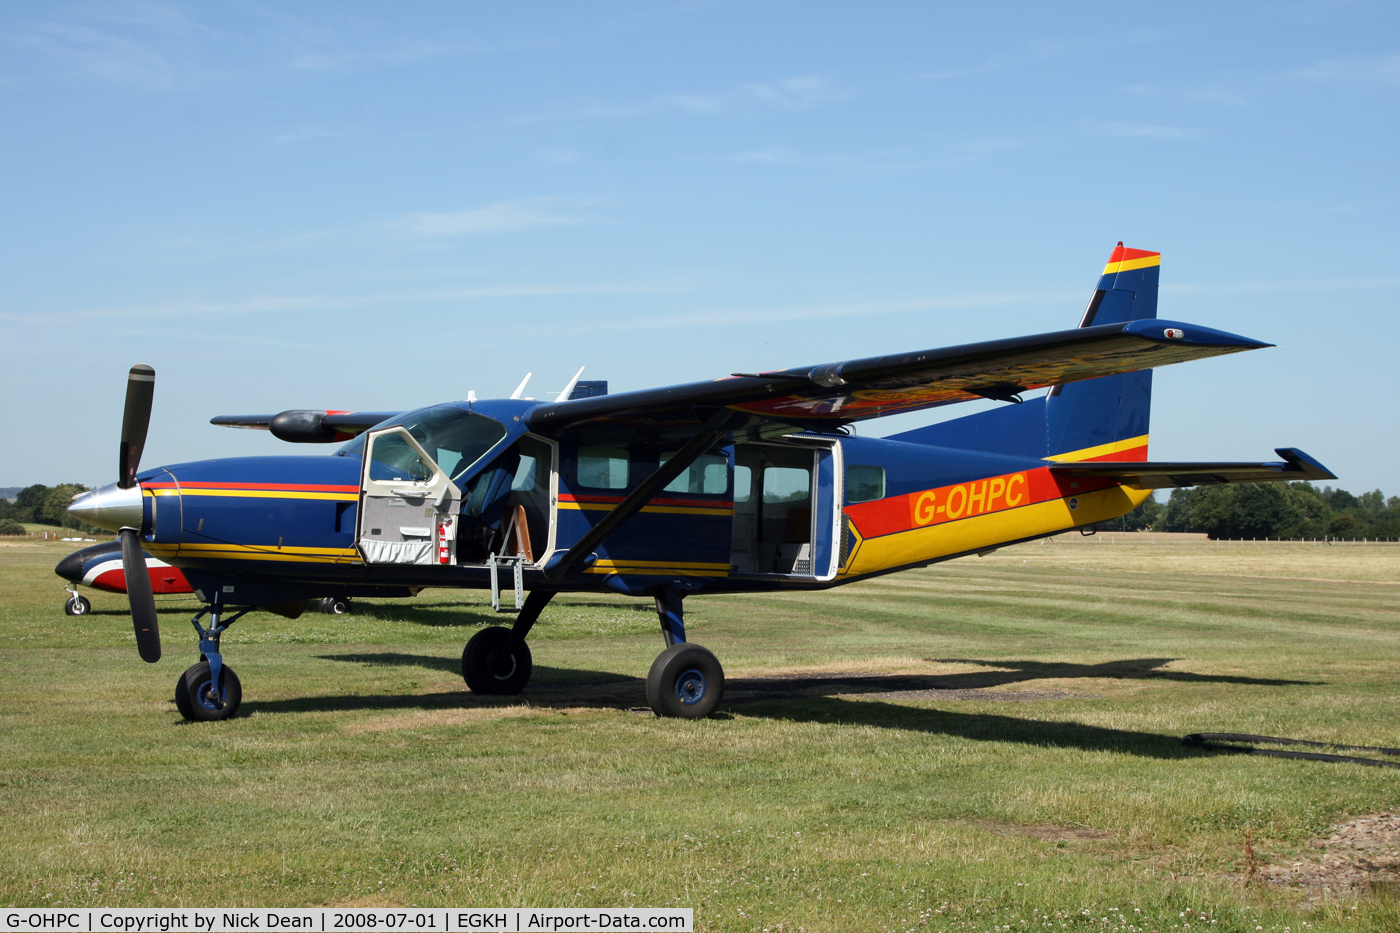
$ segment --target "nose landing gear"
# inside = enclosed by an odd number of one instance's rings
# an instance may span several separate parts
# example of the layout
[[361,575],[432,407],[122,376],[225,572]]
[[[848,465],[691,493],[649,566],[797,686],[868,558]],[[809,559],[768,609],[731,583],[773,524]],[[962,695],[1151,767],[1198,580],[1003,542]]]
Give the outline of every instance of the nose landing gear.
[[[192,623],[199,636],[200,661],[183,672],[177,680],[174,699],[179,712],[188,721],[217,721],[230,718],[236,714],[241,704],[241,683],[232,668],[224,664],[220,650],[221,635],[235,622],[254,607],[244,608],[226,621],[221,621],[221,605],[215,603],[206,607],[194,616]],[[209,615],[210,624],[207,628],[200,626],[200,620],[205,614]]]

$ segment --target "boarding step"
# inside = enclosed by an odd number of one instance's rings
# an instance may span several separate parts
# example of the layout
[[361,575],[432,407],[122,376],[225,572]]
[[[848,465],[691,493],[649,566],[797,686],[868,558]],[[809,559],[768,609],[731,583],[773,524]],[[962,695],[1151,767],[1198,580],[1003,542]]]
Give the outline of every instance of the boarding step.
[[[523,569],[527,559],[526,555],[500,555],[490,553],[486,562],[490,578],[492,610],[502,613],[519,613],[524,604]],[[501,602],[499,571],[509,566],[513,572],[514,592],[514,607],[502,607]]]

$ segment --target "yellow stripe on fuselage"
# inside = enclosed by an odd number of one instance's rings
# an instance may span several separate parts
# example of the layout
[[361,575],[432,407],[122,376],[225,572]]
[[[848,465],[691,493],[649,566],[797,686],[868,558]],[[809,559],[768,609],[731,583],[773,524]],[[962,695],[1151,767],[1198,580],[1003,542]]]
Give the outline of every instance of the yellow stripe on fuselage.
[[285,561],[317,563],[361,563],[358,553],[354,548],[333,548],[262,545],[214,544],[176,544],[143,542],[143,547],[155,556],[164,558],[171,556],[219,559]]
[[[645,506],[640,511],[644,513],[665,514],[688,514],[722,517],[733,516],[733,508],[721,508],[669,506]],[[618,506],[614,503],[571,502],[562,501],[557,506],[561,510],[611,511]]]
[[[839,577],[846,579],[908,566],[928,563],[950,556],[980,551],[1012,541],[1053,534],[1121,516],[1134,508],[1149,496],[1151,491],[1113,487],[1076,496],[1053,500],[863,540],[851,553]],[[1070,509],[1069,498],[1076,499],[1077,508]]]
[[291,499],[346,501],[354,502],[359,500],[358,493],[315,492],[274,490],[196,489],[160,490],[163,494],[178,494],[185,497],[198,496]]
[[728,576],[730,564],[724,563],[659,561],[628,560],[624,559],[616,560],[597,560],[586,572],[593,574],[621,574],[699,576]]

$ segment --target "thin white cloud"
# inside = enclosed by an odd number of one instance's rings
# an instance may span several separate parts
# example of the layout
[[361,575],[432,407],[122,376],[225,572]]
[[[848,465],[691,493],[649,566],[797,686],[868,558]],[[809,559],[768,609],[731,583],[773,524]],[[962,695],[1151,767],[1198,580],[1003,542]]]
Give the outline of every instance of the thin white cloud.
[[1295,73],[1297,77],[1315,80],[1343,80],[1392,83],[1400,80],[1400,53],[1382,56],[1333,59],[1319,62]]
[[1163,87],[1138,83],[1122,87],[1119,92],[1139,97],[1164,98],[1191,103],[1203,103],[1221,106],[1244,106],[1250,102],[1250,98],[1241,90],[1219,83],[1212,83],[1198,86],[1177,88]]
[[1128,138],[1153,139],[1182,139],[1200,136],[1202,131],[1195,128],[1150,124],[1141,124],[1121,121],[1107,122],[1083,121],[1081,126],[1093,133]]
[[394,307],[415,303],[461,302],[536,297],[614,294],[657,294],[674,293],[682,289],[674,285],[647,283],[615,283],[575,285],[556,283],[525,283],[432,289],[409,289],[401,291],[344,295],[315,294],[301,295],[261,295],[238,299],[190,299],[119,307],[38,311],[0,312],[0,321],[43,326],[47,323],[70,321],[91,321],[114,318],[130,321],[145,319],[211,315],[228,316],[325,312]]
[[548,227],[573,226],[600,223],[600,219],[568,210],[569,205],[543,200],[501,201],[484,207],[466,209],[453,212],[422,212],[410,214],[390,222],[391,226],[398,227],[414,237],[447,237],[521,231]]
[[678,113],[700,116],[748,116],[763,113],[782,112],[793,113],[807,111],[838,102],[852,96],[848,90],[825,78],[814,76],[798,76],[771,83],[748,83],[724,92],[712,93],[683,93],[660,95],[634,102],[591,101],[578,103],[554,111],[522,117],[521,122],[574,121],[646,117]]

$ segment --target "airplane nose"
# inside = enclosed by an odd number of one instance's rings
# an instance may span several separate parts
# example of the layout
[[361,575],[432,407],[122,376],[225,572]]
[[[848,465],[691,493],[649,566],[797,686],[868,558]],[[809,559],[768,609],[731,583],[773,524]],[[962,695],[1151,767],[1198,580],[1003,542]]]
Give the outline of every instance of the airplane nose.
[[73,583],[81,582],[83,575],[83,566],[86,549],[70,553],[55,566],[55,573],[61,577]]
[[70,514],[86,523],[115,532],[126,526],[141,531],[143,523],[142,491],[139,485],[123,489],[115,483],[77,495],[67,510]]

